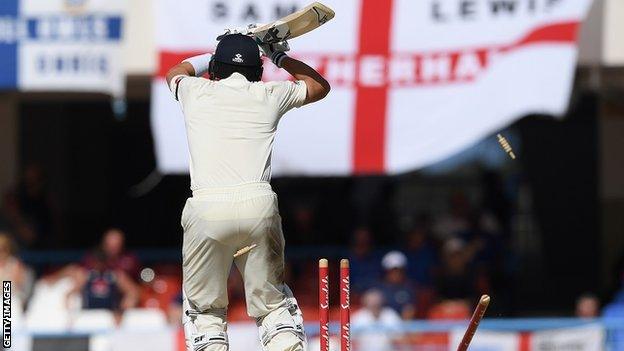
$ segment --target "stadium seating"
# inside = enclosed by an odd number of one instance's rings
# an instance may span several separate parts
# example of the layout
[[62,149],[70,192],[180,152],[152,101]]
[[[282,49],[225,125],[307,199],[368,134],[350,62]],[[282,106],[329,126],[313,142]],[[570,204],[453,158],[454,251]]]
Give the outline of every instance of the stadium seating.
[[135,309],[130,309],[125,311],[122,317],[120,325],[121,329],[132,330],[143,329],[156,330],[167,326],[167,319],[165,313],[161,310],[157,308],[139,308]]

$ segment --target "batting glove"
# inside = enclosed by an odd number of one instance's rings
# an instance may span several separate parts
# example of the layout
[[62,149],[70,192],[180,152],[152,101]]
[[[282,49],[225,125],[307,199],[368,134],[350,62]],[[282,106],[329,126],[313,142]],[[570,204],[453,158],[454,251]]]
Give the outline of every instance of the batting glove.
[[273,44],[261,44],[259,45],[261,53],[265,56],[269,58],[274,64],[280,68],[282,68],[281,64],[284,58],[289,57],[285,52],[291,50],[287,41],[284,41]]
[[253,29],[259,26],[259,24],[254,23],[250,24],[249,24],[245,27],[226,28],[223,34],[217,36],[216,41],[220,41],[224,36],[232,34],[236,34],[251,35],[252,33],[252,29]]

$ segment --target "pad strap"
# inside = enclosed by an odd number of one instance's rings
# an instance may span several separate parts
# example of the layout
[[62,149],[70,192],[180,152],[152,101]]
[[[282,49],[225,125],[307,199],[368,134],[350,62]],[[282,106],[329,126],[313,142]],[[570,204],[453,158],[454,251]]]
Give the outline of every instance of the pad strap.
[[228,335],[224,332],[205,332],[207,333],[195,334],[191,335],[193,351],[198,351],[202,350],[211,345],[228,345]]

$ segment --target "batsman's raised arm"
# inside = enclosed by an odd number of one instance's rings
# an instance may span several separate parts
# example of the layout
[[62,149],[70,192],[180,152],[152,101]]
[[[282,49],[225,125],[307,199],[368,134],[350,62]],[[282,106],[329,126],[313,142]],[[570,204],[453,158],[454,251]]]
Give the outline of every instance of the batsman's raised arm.
[[290,57],[285,57],[281,63],[282,67],[296,79],[304,81],[306,83],[307,91],[307,95],[304,104],[312,103],[322,99],[330,92],[330,84],[314,69],[303,62]]
[[190,63],[186,62],[181,62],[173,67],[167,72],[166,79],[168,85],[170,85],[172,79],[177,76],[182,75],[191,76],[195,76],[195,71],[193,67]]
[[207,53],[195,56],[186,59],[182,62],[178,64],[173,67],[168,71],[166,76],[167,84],[171,87],[171,82],[174,77],[179,76],[201,76],[208,72],[210,65],[210,61],[213,54]]
[[270,58],[273,63],[279,67],[284,69],[289,73],[297,80],[305,82],[307,89],[307,94],[303,105],[315,102],[327,96],[330,90],[330,85],[316,70],[299,60],[290,57],[281,49],[289,45],[278,45],[266,44],[259,47],[266,57]]
[[169,70],[166,75],[167,86],[168,85],[176,100],[178,100],[178,85],[182,78],[186,76],[194,76],[198,77],[203,75],[209,70],[212,54],[206,52],[205,54],[199,55],[185,59],[184,61],[176,65]]

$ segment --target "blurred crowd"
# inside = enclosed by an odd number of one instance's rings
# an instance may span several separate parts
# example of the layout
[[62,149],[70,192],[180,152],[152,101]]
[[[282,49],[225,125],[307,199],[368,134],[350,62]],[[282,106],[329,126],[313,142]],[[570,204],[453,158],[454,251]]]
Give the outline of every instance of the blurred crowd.
[[0,231],[0,278],[12,282],[12,301],[14,317],[20,319],[24,317],[28,326],[45,330],[65,329],[72,324],[74,318],[83,311],[108,311],[111,326],[121,323],[124,312],[130,311],[151,310],[148,314],[161,320],[163,326],[167,323],[178,324],[181,317],[179,308],[181,281],[178,264],[164,264],[157,274],[154,268],[143,267],[136,255],[125,249],[125,233],[117,228],[110,228],[103,233],[99,245],[85,253],[81,262],[60,266],[50,266],[40,272],[38,276],[33,269],[21,261],[17,254],[14,236],[7,231]]
[[[355,231],[350,249],[353,310],[352,327],[357,328],[384,327],[384,332],[366,332],[353,339],[360,350],[390,350],[399,343],[418,343],[425,337],[428,343],[435,342],[436,333],[409,335],[387,333],[388,330],[400,330],[402,321],[416,319],[458,320],[468,318],[474,303],[481,293],[491,293],[494,286],[490,265],[498,263],[487,252],[494,244],[477,235],[470,241],[461,236],[451,236],[439,241],[429,232],[434,228],[425,222],[420,224],[407,234],[405,243],[401,248],[384,251],[375,250],[372,233],[362,228]],[[153,267],[144,266],[135,254],[125,248],[125,233],[116,227],[103,231],[99,245],[85,253],[81,262],[48,269],[38,275],[18,258],[13,235],[7,232],[0,232],[0,278],[12,281],[14,311],[26,310],[25,319],[28,326],[42,330],[56,330],[78,325],[83,322],[92,327],[126,325],[130,314],[143,327],[150,325],[179,325],[181,318],[181,281],[179,264],[165,264]],[[624,317],[624,285],[620,287],[613,300],[602,307],[599,298],[589,293],[578,297],[575,313],[578,318]],[[317,318],[317,300],[314,276],[314,261],[300,263],[310,268],[311,274],[295,278],[291,272],[288,279],[296,291],[308,320]],[[247,320],[240,276],[234,269],[230,278],[230,306],[227,317],[232,321]],[[620,273],[620,281],[624,283],[624,269]],[[100,318],[104,310],[111,317]],[[335,305],[334,318],[339,315]],[[288,264],[290,270],[297,264]]]
[[[481,294],[492,292],[493,276],[502,265],[502,258],[498,257],[496,238],[485,233],[479,234],[469,233],[465,237],[450,235],[436,239],[431,234],[431,226],[427,223],[422,223],[408,232],[400,250],[394,250],[381,254],[373,249],[373,238],[367,229],[359,229],[354,234],[350,255],[352,266],[353,293],[363,295],[372,290],[378,292],[383,296],[385,303],[403,319],[424,318],[433,316],[463,318],[469,310],[468,306]],[[447,307],[437,308],[441,303]]]
[[[347,254],[350,260],[353,311],[352,323],[355,328],[381,324],[388,328],[396,328],[403,320],[424,319],[468,319],[475,302],[481,294],[508,296],[513,289],[513,257],[509,236],[509,219],[505,204],[474,209],[464,195],[457,193],[450,196],[448,211],[435,215],[423,214],[414,216],[410,226],[390,240],[380,237],[369,227],[361,225],[350,233]],[[21,260],[18,249],[34,252],[41,248],[50,248],[53,214],[47,198],[45,180],[39,167],[33,165],[25,168],[20,183],[4,194],[0,214],[0,278],[12,281],[14,311],[27,311],[24,315],[29,325],[47,328],[76,322],[76,314],[92,311],[108,311],[113,325],[123,324],[129,310],[139,319],[177,325],[181,318],[181,271],[179,262],[141,263],[139,256],[126,248],[126,233],[120,228],[109,228],[102,232],[97,246],[85,251],[81,260],[70,264],[30,267]],[[311,320],[317,317],[316,260],[291,257],[286,268],[287,281],[295,292],[307,318]],[[617,291],[612,299],[601,301],[593,294],[582,295],[577,299],[576,316],[583,318],[594,318],[601,315],[624,317],[624,261],[618,268]],[[233,269],[229,283],[230,307],[229,320],[247,320],[241,276]],[[369,340],[359,340],[362,349],[385,350],[393,341],[386,335],[380,335]],[[297,223],[310,223],[309,215],[295,218]],[[306,224],[292,228],[305,234]],[[499,305],[499,313],[506,315],[504,308]],[[316,245],[317,252],[323,252],[323,246]],[[141,317],[141,311],[151,311]],[[98,320],[91,315],[87,320]]]

